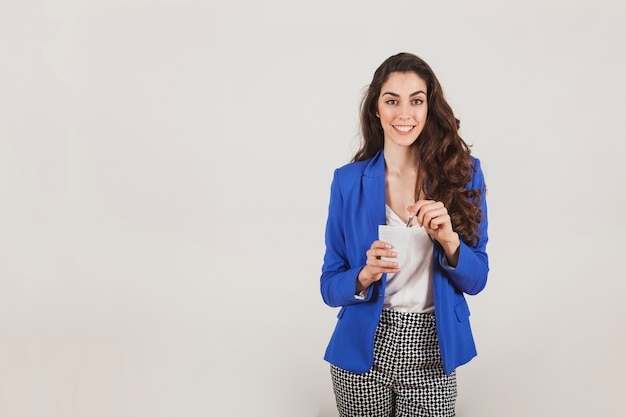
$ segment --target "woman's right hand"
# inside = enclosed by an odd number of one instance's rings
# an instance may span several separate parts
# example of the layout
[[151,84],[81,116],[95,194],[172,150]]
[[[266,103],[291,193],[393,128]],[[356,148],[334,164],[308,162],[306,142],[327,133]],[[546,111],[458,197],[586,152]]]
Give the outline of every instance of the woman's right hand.
[[373,283],[381,279],[383,273],[396,273],[400,271],[399,264],[393,261],[382,260],[381,257],[395,258],[398,254],[394,251],[390,250],[391,246],[389,243],[377,240],[372,243],[370,248],[366,253],[367,257],[366,264],[359,273],[357,279],[357,293],[362,291]]

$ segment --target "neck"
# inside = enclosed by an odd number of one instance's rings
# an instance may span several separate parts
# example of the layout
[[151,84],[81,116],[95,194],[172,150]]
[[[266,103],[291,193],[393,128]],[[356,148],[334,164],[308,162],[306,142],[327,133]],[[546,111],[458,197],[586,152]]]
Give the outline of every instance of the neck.
[[401,173],[409,171],[415,172],[418,165],[418,161],[414,152],[411,148],[405,147],[400,148],[398,147],[388,147],[390,146],[384,148],[385,164],[388,172]]

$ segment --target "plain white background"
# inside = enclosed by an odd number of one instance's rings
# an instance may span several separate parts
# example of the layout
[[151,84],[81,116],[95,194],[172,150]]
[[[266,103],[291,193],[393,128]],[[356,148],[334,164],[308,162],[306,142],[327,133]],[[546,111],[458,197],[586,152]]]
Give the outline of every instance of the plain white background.
[[43,416],[336,416],[328,369],[321,357],[335,322],[336,311],[322,304],[318,284],[323,252],[323,235],[332,170],[350,160],[358,145],[358,104],[375,68],[387,57],[403,50],[420,55],[433,67],[462,126],[461,134],[482,161],[488,185],[491,273],[486,291],[469,299],[479,356],[458,371],[459,391],[457,414],[464,417],[622,415],[625,378],[626,325],[624,255],[624,145],[626,7],[619,1],[340,1],[43,0],[1,1],[0,13],[0,416]]

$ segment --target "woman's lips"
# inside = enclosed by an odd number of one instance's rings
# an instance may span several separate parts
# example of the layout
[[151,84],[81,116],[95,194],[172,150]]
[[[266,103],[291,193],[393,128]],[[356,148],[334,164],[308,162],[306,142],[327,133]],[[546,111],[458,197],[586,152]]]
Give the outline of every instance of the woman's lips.
[[415,125],[393,125],[394,129],[395,129],[401,133],[409,133],[414,129]]

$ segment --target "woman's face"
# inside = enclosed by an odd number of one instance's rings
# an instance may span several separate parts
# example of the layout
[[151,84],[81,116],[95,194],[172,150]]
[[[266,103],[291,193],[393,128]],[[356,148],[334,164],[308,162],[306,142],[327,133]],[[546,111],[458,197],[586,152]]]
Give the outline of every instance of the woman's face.
[[417,139],[424,127],[427,117],[428,108],[426,83],[414,72],[392,72],[382,86],[377,105],[379,118],[384,132],[384,139],[385,147],[392,144],[399,146],[408,147]]

